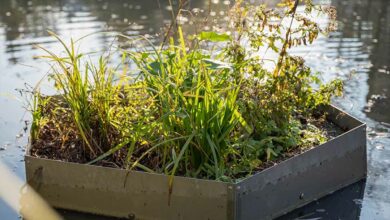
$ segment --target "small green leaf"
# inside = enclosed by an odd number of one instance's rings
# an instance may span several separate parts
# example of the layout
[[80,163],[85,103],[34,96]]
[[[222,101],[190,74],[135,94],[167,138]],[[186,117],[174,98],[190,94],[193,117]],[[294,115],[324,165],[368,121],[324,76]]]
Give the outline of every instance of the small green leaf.
[[154,75],[159,75],[159,74],[161,71],[161,66],[160,62],[156,61],[149,63],[149,66],[151,70],[150,74],[151,72]]
[[276,157],[279,155],[277,154],[272,150],[274,149],[268,148],[266,150],[267,157],[267,161],[269,161],[273,155],[274,156]]
[[214,42],[222,42],[227,41],[231,39],[229,35],[225,33],[221,34],[214,32],[201,32],[199,35],[199,40],[202,40]]
[[205,63],[209,64],[208,67],[209,68],[213,70],[218,69],[232,69],[232,65],[231,64],[216,60],[208,59],[204,59]]

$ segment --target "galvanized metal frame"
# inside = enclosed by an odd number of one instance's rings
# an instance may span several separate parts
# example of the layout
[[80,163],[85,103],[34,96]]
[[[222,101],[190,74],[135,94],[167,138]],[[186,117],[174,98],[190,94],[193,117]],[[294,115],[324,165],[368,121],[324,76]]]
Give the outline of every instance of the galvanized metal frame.
[[35,189],[54,207],[110,216],[123,217],[134,219],[182,219],[190,220],[209,219],[246,220],[271,219],[277,217],[366,177],[367,168],[366,149],[366,125],[353,117],[333,106],[329,106],[326,110],[330,120],[348,131],[333,139],[304,153],[291,158],[234,184],[210,180],[205,180],[183,177],[175,177],[172,195],[168,202],[168,175],[132,171],[43,159],[30,156],[28,150],[25,157],[27,182]]

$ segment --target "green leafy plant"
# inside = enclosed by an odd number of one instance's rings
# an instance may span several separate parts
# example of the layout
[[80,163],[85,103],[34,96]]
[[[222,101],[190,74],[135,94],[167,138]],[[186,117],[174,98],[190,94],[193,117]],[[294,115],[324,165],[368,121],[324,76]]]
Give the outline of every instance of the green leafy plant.
[[[327,122],[318,108],[329,103],[332,96],[341,94],[342,82],[337,80],[322,85],[318,74],[311,71],[302,58],[292,56],[287,53],[290,47],[309,44],[321,33],[325,33],[333,29],[334,9],[314,5],[309,1],[305,1],[303,12],[297,13],[299,2],[286,0],[273,9],[268,9],[265,5],[253,6],[238,2],[231,10],[232,23],[228,23],[226,32],[205,31],[192,36],[184,35],[181,25],[177,25],[176,32],[159,46],[154,45],[147,39],[142,37],[136,42],[143,41],[150,50],[137,51],[124,49],[119,51],[123,57],[119,67],[113,68],[109,66],[110,55],[101,56],[97,63],[86,61],[85,55],[76,52],[73,40],[68,47],[56,34],[51,33],[65,48],[65,57],[59,56],[43,48],[53,64],[51,76],[59,92],[56,96],[47,97],[37,92],[34,99],[32,137],[32,155],[70,161],[162,173],[170,175],[170,191],[173,184],[173,176],[178,175],[227,181],[236,181],[271,165],[273,161],[285,158],[326,141],[329,135],[322,125]],[[315,12],[331,15],[328,27],[321,27],[309,17]],[[275,58],[268,58],[267,52],[273,53]]]

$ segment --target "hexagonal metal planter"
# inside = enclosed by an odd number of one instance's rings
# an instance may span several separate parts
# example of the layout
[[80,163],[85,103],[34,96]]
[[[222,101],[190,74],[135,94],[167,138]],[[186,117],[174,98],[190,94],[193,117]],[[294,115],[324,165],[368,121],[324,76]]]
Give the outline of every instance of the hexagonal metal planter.
[[277,217],[366,177],[367,168],[366,149],[366,125],[353,117],[330,105],[326,110],[331,121],[347,131],[332,140],[253,175],[235,184],[216,181],[182,177],[175,177],[170,204],[168,204],[168,175],[141,172],[42,159],[30,156],[28,150],[25,159],[27,182],[54,207],[109,216],[122,217],[132,219],[162,219],[170,220],[174,219],[197,220],[246,220],[271,219]]

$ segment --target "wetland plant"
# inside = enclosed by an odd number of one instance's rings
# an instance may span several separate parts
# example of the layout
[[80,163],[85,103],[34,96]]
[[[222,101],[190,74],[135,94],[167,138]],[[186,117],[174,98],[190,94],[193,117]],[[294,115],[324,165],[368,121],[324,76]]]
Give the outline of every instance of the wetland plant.
[[[103,55],[95,62],[86,59],[86,55],[77,52],[74,41],[68,45],[55,34],[51,33],[64,47],[65,53],[58,55],[43,48],[52,64],[50,77],[53,81],[58,92],[55,96],[45,96],[35,89],[32,107],[33,122],[31,129],[32,155],[39,157],[160,173],[226,181],[236,181],[286,158],[290,157],[326,141],[329,137],[325,115],[317,109],[323,105],[328,105],[332,96],[341,94],[342,82],[338,80],[322,83],[319,74],[312,72],[301,57],[291,56],[287,50],[292,47],[310,44],[322,33],[327,33],[334,28],[334,8],[311,4],[311,0],[303,2],[284,0],[274,8],[268,8],[264,5],[254,6],[240,2],[236,3],[230,12],[231,21],[225,25],[225,31],[206,31],[186,36],[180,25],[176,25],[175,33],[168,36],[160,46],[152,44],[147,38],[140,37],[137,42],[144,41],[149,50],[136,50],[120,49],[121,61],[119,66],[110,65],[111,55]],[[313,15],[328,16],[329,22],[323,27],[314,21]]]

